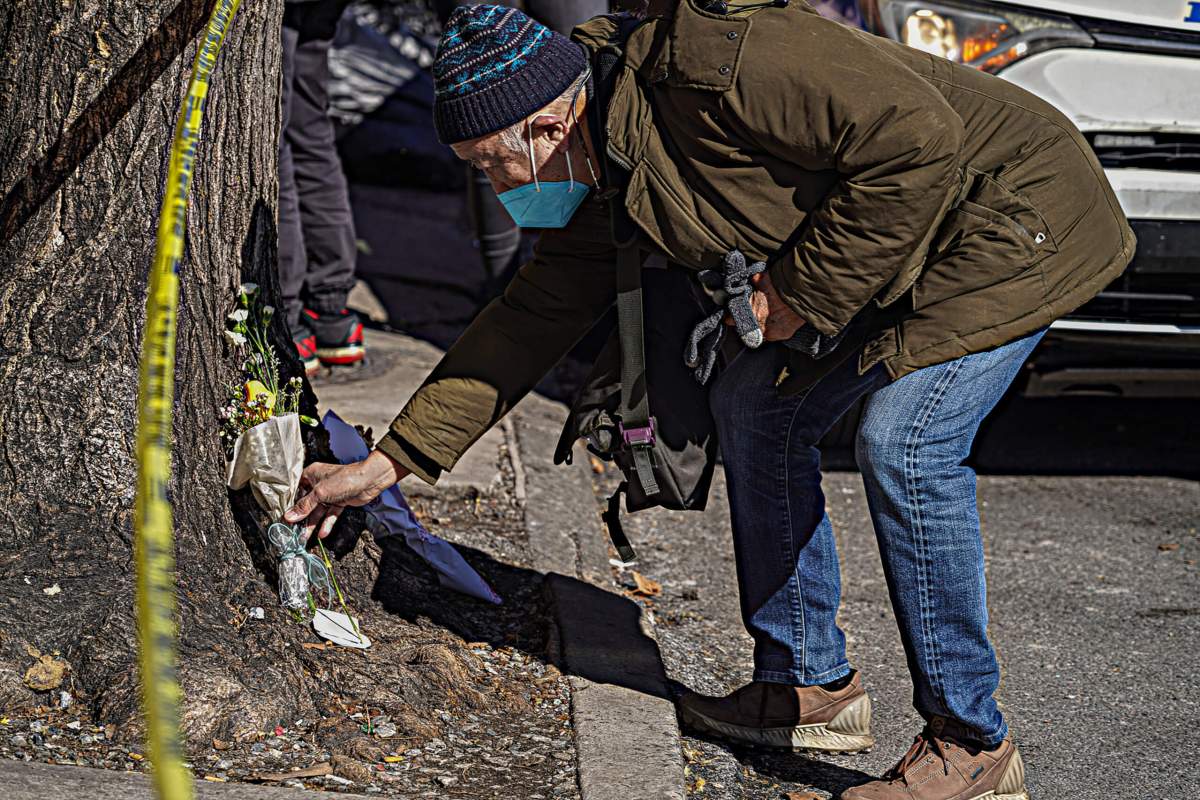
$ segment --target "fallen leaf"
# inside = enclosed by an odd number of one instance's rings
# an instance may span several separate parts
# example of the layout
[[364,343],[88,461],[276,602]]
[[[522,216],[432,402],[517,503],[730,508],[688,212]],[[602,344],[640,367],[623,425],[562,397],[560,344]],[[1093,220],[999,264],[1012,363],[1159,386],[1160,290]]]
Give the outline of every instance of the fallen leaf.
[[332,774],[333,770],[330,762],[322,762],[311,767],[290,772],[270,773],[266,773],[255,776],[251,779],[267,782],[280,782],[293,779],[302,778],[317,777]]
[[228,782],[225,778],[220,777],[211,775],[204,776],[204,780],[212,782]]
[[145,758],[143,755],[135,752],[130,752],[128,755],[129,758],[135,761],[141,761]]
[[282,726],[277,725],[274,729],[274,736],[282,736],[285,732]]
[[1160,543],[1158,546],[1158,550],[1162,552],[1175,551],[1180,549],[1180,543]]
[[106,740],[111,740],[115,737],[117,730],[117,726],[111,723],[104,726],[104,736]]
[[326,642],[317,643],[307,642],[302,643],[302,647],[306,649],[311,649],[323,651],[333,646]]
[[59,594],[62,591],[60,585],[56,583],[51,586],[44,588],[42,590],[45,595],[52,596]]
[[819,794],[807,791],[793,791],[791,792],[787,792],[784,796],[786,800],[822,800]]
[[28,668],[24,676],[24,682],[26,686],[37,691],[48,691],[58,688],[63,681],[66,670],[66,663],[49,655],[40,655],[35,663]]
[[599,459],[593,455],[589,455],[590,466],[594,474],[604,474],[606,470],[605,464]]
[[213,749],[220,751],[224,751],[230,749],[232,743],[213,738],[212,743]]
[[383,757],[383,761],[387,763],[398,763],[404,761],[403,756],[393,755]]
[[647,578],[636,571],[631,571],[636,584],[636,589],[632,593],[648,597],[654,597],[662,594],[662,587],[660,583],[652,579]]

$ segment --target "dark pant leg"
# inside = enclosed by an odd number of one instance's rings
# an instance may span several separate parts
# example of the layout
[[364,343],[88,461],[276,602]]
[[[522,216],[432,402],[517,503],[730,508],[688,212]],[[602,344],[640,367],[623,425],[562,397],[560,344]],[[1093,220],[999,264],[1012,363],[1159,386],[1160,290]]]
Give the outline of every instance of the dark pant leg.
[[[282,303],[289,326],[294,326],[300,315],[302,306],[301,294],[304,286],[307,265],[291,149],[288,137],[281,133],[279,163],[279,243],[278,264]],[[296,28],[287,26],[286,19],[281,34],[282,54],[282,112],[284,132],[287,127],[290,115],[295,54],[298,35]]]
[[482,258],[488,284],[487,291],[488,296],[503,289],[495,283],[509,272],[510,267],[520,248],[521,240],[520,230],[514,223],[493,189],[489,180],[481,170],[466,164],[467,180],[467,197],[469,213]]
[[291,105],[285,136],[291,151],[307,263],[304,297],[305,305],[319,312],[336,312],[344,308],[347,296],[354,283],[355,255],[355,235],[346,182],[336,150],[333,125],[328,115],[328,53],[344,3],[340,0],[319,0],[312,2],[287,6],[284,27],[293,27],[297,36],[291,92]]

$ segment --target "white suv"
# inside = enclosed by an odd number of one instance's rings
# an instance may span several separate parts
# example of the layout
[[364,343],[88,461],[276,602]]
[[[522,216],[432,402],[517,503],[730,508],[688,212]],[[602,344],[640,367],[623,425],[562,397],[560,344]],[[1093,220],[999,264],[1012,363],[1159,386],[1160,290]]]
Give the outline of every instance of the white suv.
[[1050,101],[1068,115],[1090,140],[1140,241],[1135,259],[1125,274],[1096,299],[1055,325],[1037,354],[1026,394],[1040,395],[1082,392],[1143,396],[1200,396],[1200,0],[931,0],[858,0],[856,10],[847,0],[825,0],[850,18],[857,10],[864,28],[923,50],[994,73]]

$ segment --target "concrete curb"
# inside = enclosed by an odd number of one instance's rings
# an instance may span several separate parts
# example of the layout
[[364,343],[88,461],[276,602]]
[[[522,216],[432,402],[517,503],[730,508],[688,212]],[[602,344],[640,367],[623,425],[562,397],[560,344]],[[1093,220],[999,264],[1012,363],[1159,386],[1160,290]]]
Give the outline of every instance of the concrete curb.
[[579,782],[582,800],[629,800],[632,796],[649,800],[683,800],[686,794],[679,731],[652,625],[638,605],[601,587],[609,585],[608,550],[592,488],[587,454],[577,446],[573,465],[556,466],[551,462],[566,408],[532,395],[516,408],[506,429],[511,464],[523,474],[526,524],[535,568],[547,575],[546,588],[554,607],[559,660],[572,686],[571,716],[576,732]]
[[[6,800],[45,800],[49,797],[100,798],[107,800],[152,800],[155,796],[149,776],[103,769],[0,760],[0,787]],[[327,796],[327,792],[273,787],[242,783],[221,783],[200,780],[195,782],[196,800],[311,800],[319,795]],[[371,795],[353,794],[336,794],[338,798],[366,800]]]

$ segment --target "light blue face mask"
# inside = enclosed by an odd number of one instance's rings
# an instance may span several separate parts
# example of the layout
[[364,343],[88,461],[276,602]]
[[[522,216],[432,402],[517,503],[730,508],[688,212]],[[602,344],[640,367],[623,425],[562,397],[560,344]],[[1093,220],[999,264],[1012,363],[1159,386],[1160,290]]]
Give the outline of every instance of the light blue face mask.
[[[578,184],[573,180],[573,171],[569,149],[566,155],[569,181],[540,182],[537,178],[531,126],[528,133],[530,164],[534,182],[501,193],[497,196],[516,224],[522,228],[564,228],[590,192],[590,187],[582,183]],[[572,118],[575,122],[574,130],[578,130],[578,123],[575,116],[573,99],[571,107]]]

